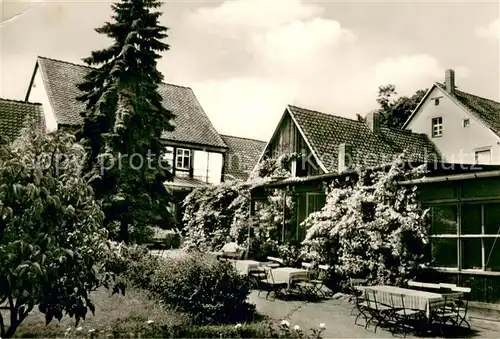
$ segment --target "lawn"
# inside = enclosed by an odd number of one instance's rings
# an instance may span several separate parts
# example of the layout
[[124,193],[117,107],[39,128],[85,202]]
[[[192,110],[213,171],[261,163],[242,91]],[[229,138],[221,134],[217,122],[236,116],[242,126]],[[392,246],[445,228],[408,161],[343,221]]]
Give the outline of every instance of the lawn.
[[75,320],[65,316],[60,322],[53,320],[51,324],[45,327],[45,316],[37,310],[32,312],[19,328],[16,333],[16,337],[32,338],[51,337],[62,337],[66,336],[75,337],[88,337],[92,332],[99,336],[97,331],[109,328],[120,329],[121,332],[126,332],[128,327],[131,329],[139,324],[144,324],[148,321],[152,321],[156,324],[167,325],[175,325],[188,322],[187,317],[175,311],[164,308],[154,301],[149,299],[144,293],[131,289],[127,289],[125,296],[117,294],[113,295],[105,289],[100,289],[92,293],[91,297],[96,306],[95,317],[90,312],[85,321],[81,321],[79,325],[75,329]]

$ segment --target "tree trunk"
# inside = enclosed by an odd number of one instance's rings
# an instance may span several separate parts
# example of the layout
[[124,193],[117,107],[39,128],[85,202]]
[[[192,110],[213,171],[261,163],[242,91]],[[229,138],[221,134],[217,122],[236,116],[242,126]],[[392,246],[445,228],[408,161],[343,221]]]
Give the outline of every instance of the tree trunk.
[[129,233],[128,222],[124,219],[122,219],[120,223],[120,240],[127,244],[129,243]]

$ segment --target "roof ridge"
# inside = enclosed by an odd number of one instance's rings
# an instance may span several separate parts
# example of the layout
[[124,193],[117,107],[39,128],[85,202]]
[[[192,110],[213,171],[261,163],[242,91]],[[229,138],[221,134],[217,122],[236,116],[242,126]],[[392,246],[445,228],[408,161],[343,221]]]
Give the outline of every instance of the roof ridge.
[[57,62],[59,62],[72,65],[75,66],[83,67],[88,68],[94,69],[96,68],[88,65],[82,64],[80,64],[76,63],[58,59],[46,57],[38,55],[37,58],[49,60]]
[[293,105],[289,104],[288,107],[292,107],[300,109],[305,110],[319,114],[324,115],[331,117],[338,118],[350,121],[350,122],[363,123],[365,123],[356,119],[346,118],[348,117],[340,116],[336,115],[322,112],[306,108]]
[[4,101],[16,103],[26,104],[30,105],[41,106],[42,104],[38,102],[32,102],[20,100],[12,99],[0,98],[1,101]]
[[265,143],[267,142],[260,140],[252,138],[236,136],[232,135],[222,134],[218,134],[222,137],[228,137],[242,139],[254,141]]
[[[63,60],[46,57],[38,55],[37,58],[39,58],[57,62],[68,64],[73,66],[84,67],[90,69],[97,69],[97,67],[89,66],[90,65],[80,64]],[[188,86],[184,86],[166,82],[162,81],[161,84],[163,84],[173,86],[190,89],[192,90],[192,88]]]
[[[460,92],[464,94],[476,97],[481,99],[484,100],[490,101],[497,104],[500,104],[500,102],[496,101],[492,99],[486,98],[472,93],[464,91],[464,90],[459,89],[459,87],[455,86],[455,89]],[[437,82],[435,83],[441,86],[445,87],[445,84],[441,82]],[[444,89],[446,88],[441,88]]]

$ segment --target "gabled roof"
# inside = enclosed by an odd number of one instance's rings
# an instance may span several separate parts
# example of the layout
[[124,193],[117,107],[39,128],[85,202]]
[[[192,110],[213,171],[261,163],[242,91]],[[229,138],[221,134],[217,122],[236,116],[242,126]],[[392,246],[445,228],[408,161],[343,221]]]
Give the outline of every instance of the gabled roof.
[[258,140],[226,135],[220,135],[228,147],[225,157],[224,166],[224,172],[225,180],[231,180],[238,179],[243,181],[247,179],[251,171],[258,161],[260,156],[266,145],[266,142]]
[[381,165],[392,161],[394,157],[406,151],[413,161],[435,160],[440,158],[439,153],[434,145],[425,134],[419,134],[403,130],[382,127],[379,134],[374,134],[364,121],[350,119],[323,113],[295,106],[289,105],[285,113],[289,113],[318,162],[330,173],[338,170],[338,151],[340,144],[344,143],[352,147],[352,165],[373,166]]
[[[455,89],[453,96],[456,99],[474,116],[481,120],[485,124],[496,134],[500,136],[500,103],[492,100],[481,97]],[[445,87],[446,86],[440,83],[435,83],[441,90],[446,91]]]
[[481,97],[456,89],[455,89],[454,94],[450,94],[446,89],[444,84],[437,82],[433,84],[433,85],[410,116],[403,126],[404,129],[414,117],[433,89],[438,88],[455,103],[463,108],[473,116],[478,119],[490,129],[498,136],[500,137],[500,103],[492,100]]
[[44,124],[43,113],[41,104],[5,99],[0,99],[0,136],[9,138],[9,141],[13,141],[18,137],[19,137],[23,129],[32,127],[44,129]]
[[[169,132],[165,132],[162,138],[173,141],[223,148],[227,147],[208,118],[191,88],[164,83],[158,89],[163,98],[163,105],[174,113],[176,117],[173,121],[176,130]],[[81,94],[76,85],[84,81],[84,77],[91,68],[86,66],[38,56],[35,71],[39,68],[55,116],[59,125],[78,125],[83,123],[83,119],[79,114],[85,110],[85,104],[75,99]]]

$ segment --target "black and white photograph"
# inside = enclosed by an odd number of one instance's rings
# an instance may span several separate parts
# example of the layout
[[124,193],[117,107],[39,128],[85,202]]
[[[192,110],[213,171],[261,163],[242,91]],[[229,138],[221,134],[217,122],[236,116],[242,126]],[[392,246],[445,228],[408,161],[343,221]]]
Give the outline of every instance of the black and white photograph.
[[309,339],[351,338],[500,338],[500,0],[0,0],[0,338],[286,338]]

